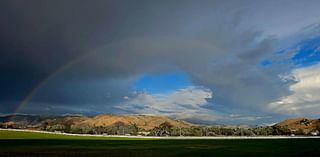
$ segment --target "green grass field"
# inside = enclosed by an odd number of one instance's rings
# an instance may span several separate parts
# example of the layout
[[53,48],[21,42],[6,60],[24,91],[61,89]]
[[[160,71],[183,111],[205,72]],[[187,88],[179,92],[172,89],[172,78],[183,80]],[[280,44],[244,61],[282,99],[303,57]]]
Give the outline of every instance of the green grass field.
[[162,140],[138,139],[110,137],[90,137],[68,136],[37,133],[6,131],[0,131],[0,156],[3,157],[34,156],[38,157],[43,156],[48,157],[69,156],[67,157],[92,156],[96,157],[107,156],[128,156],[144,157],[148,156],[163,157],[178,156],[189,157],[237,156],[254,157],[266,156],[297,157],[299,156],[312,157],[320,157],[320,139],[261,139],[211,140]]
[[58,134],[37,133],[35,132],[28,132],[18,131],[20,132],[14,131],[0,130],[0,140],[5,139],[31,139],[52,140],[50,139],[59,140],[149,140],[151,139],[136,138],[132,138],[114,137],[103,137],[85,136],[74,136]]

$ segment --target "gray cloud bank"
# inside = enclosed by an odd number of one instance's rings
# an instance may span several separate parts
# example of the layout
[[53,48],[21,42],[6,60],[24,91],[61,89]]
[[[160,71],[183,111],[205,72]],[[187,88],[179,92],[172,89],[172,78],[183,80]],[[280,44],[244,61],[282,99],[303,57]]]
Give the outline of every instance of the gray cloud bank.
[[[58,69],[69,63],[69,65],[49,79],[45,86],[39,90],[24,109],[25,112],[41,112],[56,113],[67,112],[98,113],[102,112],[119,113],[129,109],[134,113],[137,109],[122,98],[132,93],[130,86],[142,73],[158,74],[177,71],[183,71],[190,77],[195,87],[201,86],[213,92],[213,98],[206,99],[206,106],[199,107],[199,112],[213,116],[203,120],[208,121],[212,118],[225,116],[236,120],[241,115],[271,118],[267,115],[279,114],[270,110],[269,104],[293,93],[289,88],[293,83],[284,83],[279,75],[290,72],[292,68],[289,64],[274,64],[267,66],[261,66],[260,62],[266,59],[280,61],[288,59],[294,54],[275,55],[276,51],[302,39],[301,32],[314,33],[317,29],[320,13],[316,8],[318,1],[267,1],[163,1],[159,2],[145,1],[71,1],[65,2],[43,1],[2,1],[1,17],[5,23],[1,26],[1,81],[1,85],[6,85],[1,90],[0,104],[5,112],[9,112],[41,81]],[[165,107],[176,94],[182,94],[177,91],[165,96],[169,100],[161,101],[153,95],[148,93],[137,95],[134,104],[139,100],[149,98],[151,106],[141,101],[138,107]],[[181,114],[191,111],[178,105],[169,109],[177,118],[179,111],[173,112],[172,109],[181,110]],[[195,115],[186,118],[202,118]]]

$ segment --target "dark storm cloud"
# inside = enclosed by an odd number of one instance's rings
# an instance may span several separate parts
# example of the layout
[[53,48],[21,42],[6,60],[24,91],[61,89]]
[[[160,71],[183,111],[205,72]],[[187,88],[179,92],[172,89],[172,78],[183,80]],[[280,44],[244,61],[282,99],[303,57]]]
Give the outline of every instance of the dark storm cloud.
[[121,20],[125,18],[127,8],[119,2],[99,1],[92,3],[88,1],[70,1],[66,2],[40,1],[1,1],[0,17],[1,17],[0,41],[1,50],[0,57],[1,85],[0,98],[8,102],[12,101],[16,102],[21,100],[25,96],[41,81],[61,66],[76,57],[102,42],[104,43],[114,39],[119,31],[114,29],[121,25]]
[[[185,71],[195,85],[203,86],[212,90],[214,94],[212,104],[220,104],[219,108],[213,105],[207,106],[208,110],[218,110],[232,112],[265,112],[265,106],[276,99],[289,94],[288,88],[289,84],[284,84],[278,75],[291,70],[289,65],[272,65],[268,67],[258,66],[263,59],[282,60],[287,56],[274,57],[274,53],[283,43],[287,44],[298,40],[299,36],[292,35],[302,28],[316,23],[319,12],[313,9],[315,1],[310,1],[310,5],[302,5],[298,2],[292,2],[287,6],[278,4],[289,3],[285,1],[273,1],[260,3],[255,1],[124,1],[96,1],[1,1],[0,17],[2,22],[0,32],[0,44],[1,48],[0,59],[1,84],[0,97],[1,112],[9,112],[43,80],[50,76],[44,86],[38,90],[25,109],[26,112],[40,112],[44,108],[48,113],[75,112],[89,113],[98,112],[118,112],[113,108],[123,101],[123,96],[130,95],[132,83],[139,75],[147,73],[162,73],[176,71]],[[300,22],[301,17],[311,17]],[[295,12],[299,9],[305,12]]]

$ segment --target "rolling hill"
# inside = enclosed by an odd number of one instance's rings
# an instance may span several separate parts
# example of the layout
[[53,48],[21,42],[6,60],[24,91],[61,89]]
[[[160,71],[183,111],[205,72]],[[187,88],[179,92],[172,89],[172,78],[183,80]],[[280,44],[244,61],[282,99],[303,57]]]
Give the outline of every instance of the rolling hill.
[[308,133],[315,130],[320,129],[320,119],[316,119],[300,118],[290,118],[292,119],[287,119],[276,124],[278,126],[288,127],[289,129],[294,131],[298,131],[299,129],[306,133]]
[[146,130],[150,130],[156,127],[165,122],[169,122],[172,126],[184,128],[191,127],[193,124],[180,120],[175,120],[167,117],[161,116],[140,115],[116,115],[102,114],[104,115],[99,115],[92,118],[89,118],[79,123],[82,124],[87,124],[95,126],[109,126],[114,124],[118,122],[121,122],[127,125],[128,124],[134,124],[138,126],[138,127]]
[[9,118],[2,118],[2,123],[6,125],[19,125],[23,127],[34,126],[39,126],[44,124],[51,126],[59,124],[63,125],[74,126],[86,125],[90,126],[99,127],[111,126],[117,123],[122,123],[126,125],[134,125],[145,130],[151,130],[156,127],[165,122],[170,124],[175,127],[187,128],[195,125],[181,120],[175,120],[168,117],[161,116],[145,115],[117,115],[103,114],[92,117],[80,116],[45,116],[43,117],[39,116],[21,115],[17,115],[18,118],[13,117]]

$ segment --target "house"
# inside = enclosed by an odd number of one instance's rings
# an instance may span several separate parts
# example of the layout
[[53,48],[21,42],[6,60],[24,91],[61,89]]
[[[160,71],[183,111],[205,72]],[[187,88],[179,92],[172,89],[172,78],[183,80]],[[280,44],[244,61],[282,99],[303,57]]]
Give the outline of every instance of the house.
[[318,136],[320,133],[318,130],[314,130],[316,131],[312,131],[309,133],[313,136]]
[[139,134],[138,135],[148,136],[150,133],[151,132],[142,131],[137,133]]

